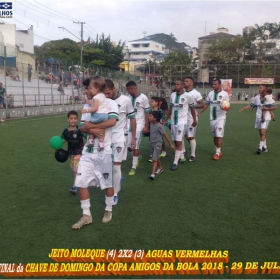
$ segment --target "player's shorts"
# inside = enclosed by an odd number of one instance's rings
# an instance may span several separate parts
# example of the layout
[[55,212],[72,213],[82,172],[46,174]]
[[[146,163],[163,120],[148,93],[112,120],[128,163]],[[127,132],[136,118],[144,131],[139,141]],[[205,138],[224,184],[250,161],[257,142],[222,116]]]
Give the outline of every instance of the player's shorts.
[[211,132],[213,137],[221,137],[221,139],[224,135],[224,129],[226,121],[225,119],[221,120],[214,120],[210,121],[210,126]]
[[172,140],[175,141],[183,141],[184,134],[185,130],[185,126],[187,126],[185,124],[179,125],[175,125],[171,124],[171,132]]
[[123,160],[123,155],[126,149],[126,146],[125,142],[121,142],[117,143],[112,143],[112,147],[114,158],[114,162],[119,162],[120,164]]
[[91,154],[87,153],[82,156],[78,167],[77,174],[75,182],[75,186],[81,188],[87,188],[90,186],[100,186],[101,189],[104,189],[113,187],[113,160],[111,154],[101,154],[103,153]]
[[192,125],[193,121],[189,122],[188,122],[186,126],[185,133],[185,134],[188,138],[195,137],[197,126],[197,124],[194,128]]
[[267,129],[269,125],[270,120],[269,120],[262,122],[260,121],[262,120],[256,120],[255,124],[255,128],[260,129]]
[[[136,131],[136,147],[133,148],[138,150],[140,147],[142,136],[142,131]],[[132,134],[132,133],[130,130],[128,133],[128,143],[127,143],[129,148],[131,148]]]
[[104,113],[95,113],[97,112],[93,113],[92,112],[90,122],[94,123],[98,123],[108,120],[108,114]]
[[71,155],[70,160],[70,167],[73,172],[76,172],[78,168],[79,163],[81,155]]
[[162,147],[162,143],[161,142],[153,145],[152,143],[150,146],[150,155],[152,155],[152,159],[153,161],[157,161],[160,157]]

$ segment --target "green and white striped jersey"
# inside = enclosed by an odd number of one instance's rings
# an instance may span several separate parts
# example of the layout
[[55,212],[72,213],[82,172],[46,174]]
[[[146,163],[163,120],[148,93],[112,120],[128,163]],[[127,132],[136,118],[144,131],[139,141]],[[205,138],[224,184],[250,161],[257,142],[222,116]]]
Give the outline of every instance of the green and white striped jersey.
[[178,125],[187,124],[188,118],[188,113],[190,109],[190,108],[194,107],[194,101],[193,97],[189,95],[184,91],[183,92],[183,93],[179,95],[175,92],[172,93],[170,99],[170,106],[172,109],[171,120],[171,124],[174,125]]
[[227,112],[221,109],[220,106],[221,101],[225,100],[228,101],[229,101],[229,97],[227,92],[222,90],[219,92],[214,92],[214,90],[208,94],[205,101],[205,105],[209,105],[210,107],[210,121],[215,120],[225,120]]

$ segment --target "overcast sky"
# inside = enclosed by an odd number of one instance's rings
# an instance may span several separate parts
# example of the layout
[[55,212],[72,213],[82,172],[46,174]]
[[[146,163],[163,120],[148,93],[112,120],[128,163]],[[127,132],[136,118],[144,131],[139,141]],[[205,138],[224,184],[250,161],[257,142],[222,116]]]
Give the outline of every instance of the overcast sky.
[[173,33],[179,42],[184,42],[193,47],[197,47],[198,37],[207,35],[211,32],[216,32],[218,27],[225,27],[229,29],[229,33],[234,35],[242,33],[242,28],[249,25],[257,24],[261,25],[266,22],[280,22],[280,1],[226,1],[145,1],[93,0],[85,0],[81,1],[65,0],[29,0],[31,1],[13,0],[13,19],[2,19],[8,23],[15,23],[19,29],[25,29],[33,24],[35,36],[35,44],[40,45],[49,40],[54,40],[68,38],[78,41],[78,39],[66,31],[58,28],[63,26],[78,37],[80,37],[80,25],[73,23],[73,20],[86,21],[84,38],[91,37],[95,39],[98,31],[99,34],[111,35],[112,40],[118,42],[119,40],[126,41],[143,38],[143,32],[146,31],[148,35],[159,33],[164,33],[168,34]]

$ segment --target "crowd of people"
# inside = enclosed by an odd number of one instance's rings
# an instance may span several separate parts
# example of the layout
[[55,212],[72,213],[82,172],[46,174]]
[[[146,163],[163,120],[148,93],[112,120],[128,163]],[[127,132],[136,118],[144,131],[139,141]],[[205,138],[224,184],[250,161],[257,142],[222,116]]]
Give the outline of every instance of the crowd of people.
[[[122,177],[121,164],[126,160],[128,151],[132,153],[132,167],[127,175],[131,176],[135,175],[141,158],[140,152],[142,135],[149,136],[150,146],[150,162],[152,162],[150,179],[155,180],[158,175],[164,171],[160,160],[166,156],[165,140],[174,151],[174,159],[171,167],[171,171],[176,171],[182,162],[187,161],[186,156],[185,139],[189,142],[190,150],[189,162],[194,162],[196,158],[196,131],[200,115],[210,107],[210,127],[214,143],[215,151],[212,160],[219,161],[222,155],[222,147],[227,111],[222,109],[221,102],[229,102],[228,93],[223,90],[219,79],[213,79],[213,89],[204,100],[201,95],[194,87],[194,81],[192,77],[188,77],[184,80],[180,79],[176,81],[174,91],[171,95],[169,109],[165,98],[152,97],[150,101],[146,95],[138,91],[137,84],[133,81],[129,81],[126,85],[127,96],[116,89],[112,80],[105,80],[99,77],[86,78],[83,83],[87,100],[81,112],[81,123],[78,127],[78,113],[74,111],[68,112],[68,120],[69,126],[62,132],[62,137],[68,144],[68,151],[70,158],[70,165],[74,173],[74,184],[69,191],[75,194],[79,193],[82,212],[82,216],[71,228],[78,229],[92,222],[89,186],[98,186],[105,191],[105,210],[102,223],[111,222],[113,206],[118,204],[118,196],[121,186]],[[239,110],[240,113],[249,108],[256,109],[256,120],[255,124],[260,134],[260,142],[257,154],[267,152],[266,131],[268,127],[272,111],[276,109],[275,103],[270,100],[271,89],[266,85],[259,85],[259,94],[252,99],[251,104]],[[166,132],[167,126],[171,131],[172,142]],[[88,139],[84,146],[83,137]]]

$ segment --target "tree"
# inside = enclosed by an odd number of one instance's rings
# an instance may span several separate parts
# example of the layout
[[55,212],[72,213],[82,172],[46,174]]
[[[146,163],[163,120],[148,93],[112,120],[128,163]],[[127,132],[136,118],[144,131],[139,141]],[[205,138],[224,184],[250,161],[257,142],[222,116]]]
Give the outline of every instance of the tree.
[[163,80],[165,81],[172,82],[179,78],[184,78],[189,75],[192,75],[192,71],[193,71],[195,66],[193,65],[190,57],[187,51],[185,50],[178,50],[172,52],[168,54],[160,64],[161,69],[161,73],[163,76]]

